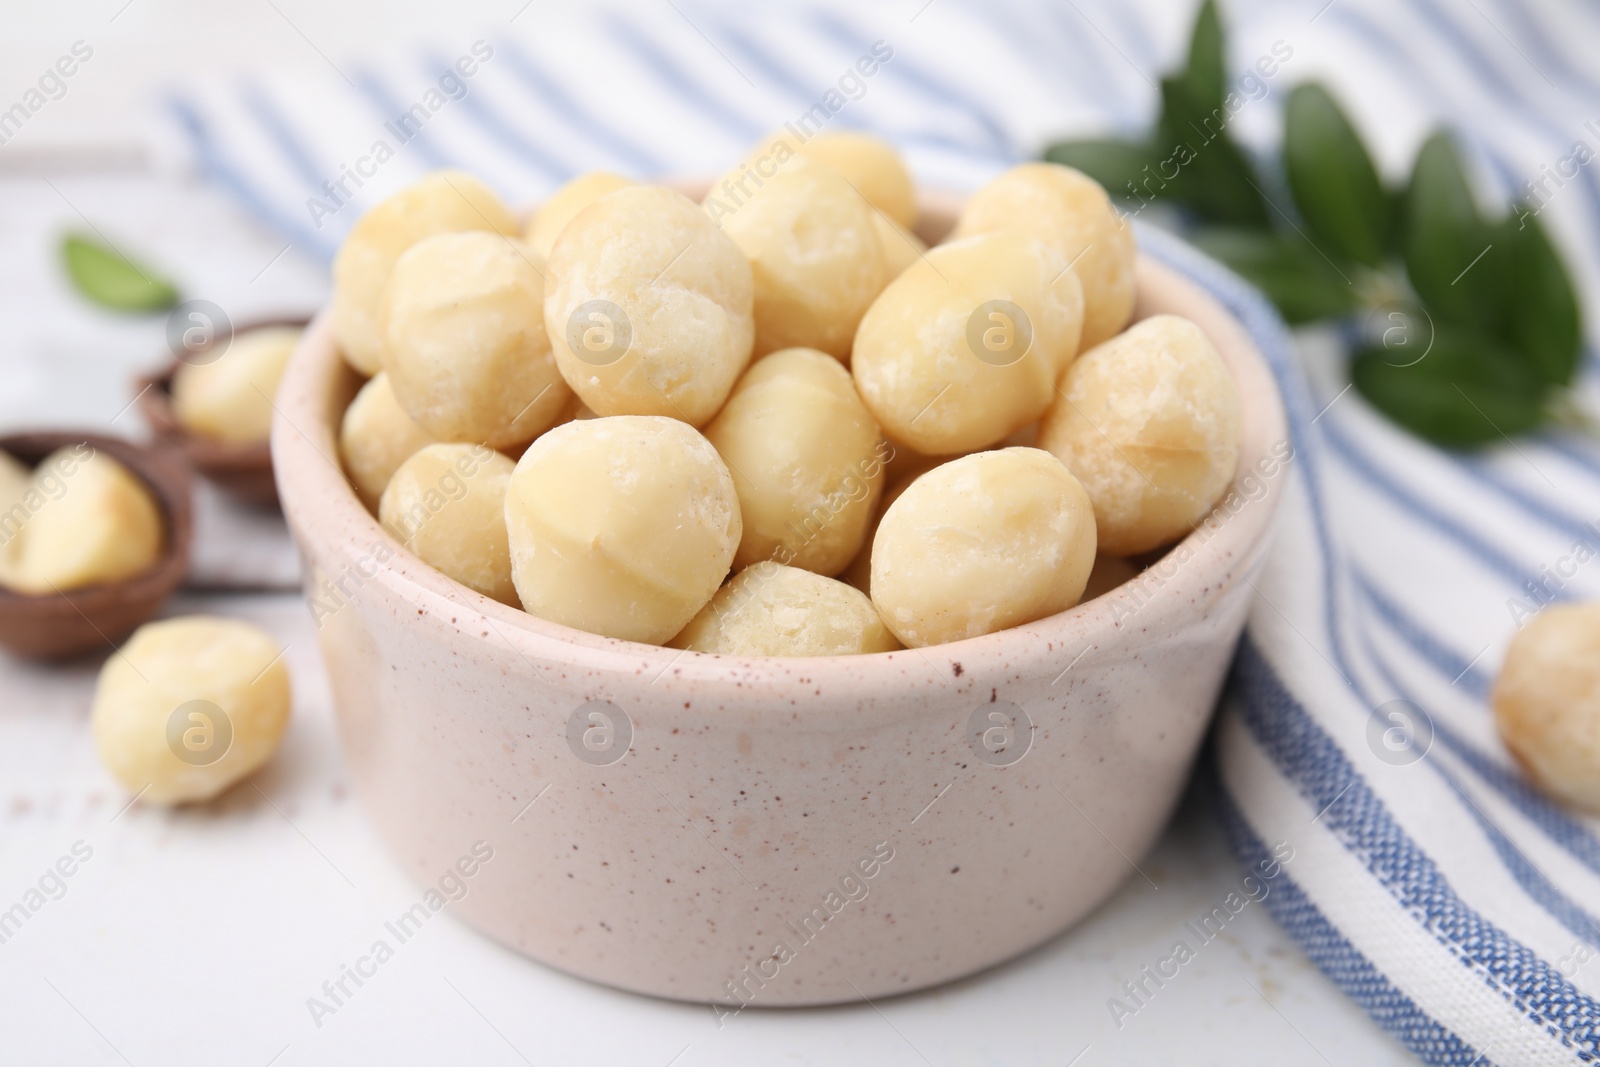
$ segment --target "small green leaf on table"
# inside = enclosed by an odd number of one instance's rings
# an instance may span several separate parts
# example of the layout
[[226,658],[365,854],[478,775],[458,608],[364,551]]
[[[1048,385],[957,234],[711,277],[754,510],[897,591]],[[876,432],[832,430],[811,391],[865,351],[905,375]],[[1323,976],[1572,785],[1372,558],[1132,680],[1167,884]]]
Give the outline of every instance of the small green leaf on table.
[[74,234],[66,237],[62,245],[62,254],[69,277],[79,292],[94,303],[113,310],[131,312],[145,312],[169,309],[179,301],[179,292],[173,284],[148,267],[129,259],[109,245],[86,235]]

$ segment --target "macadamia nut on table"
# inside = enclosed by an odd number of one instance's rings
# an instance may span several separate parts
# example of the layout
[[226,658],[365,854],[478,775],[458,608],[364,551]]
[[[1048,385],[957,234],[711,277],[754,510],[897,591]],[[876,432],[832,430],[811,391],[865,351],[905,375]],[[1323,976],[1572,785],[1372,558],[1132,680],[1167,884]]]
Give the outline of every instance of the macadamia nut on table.
[[402,463],[414,453],[434,441],[404,410],[395,397],[387,374],[381,372],[364,384],[343,415],[339,439],[339,449],[344,468],[358,494],[369,509],[376,511],[385,486]]
[[209,362],[180,365],[171,382],[174,416],[187,430],[225,441],[242,443],[266,441],[270,432],[274,397],[290,357],[303,331],[299,326],[272,326],[241,332],[232,337],[225,350]]
[[514,584],[526,611],[547,620],[608,637],[662,644],[678,633],[716,592],[730,568],[743,531],[733,478],[712,445],[697,431],[680,420],[656,416],[614,416],[565,423],[536,440],[516,463],[505,505]]
[[1175,315],[1156,315],[1078,357],[1061,382],[1061,395],[1044,419],[1037,445],[1055,455],[1080,480],[1094,504],[1100,551],[1119,556],[1135,555],[1177,540],[1196,527],[1224,493],[1237,468],[1241,434],[1240,402],[1233,378],[1213,344],[1195,324]]
[[706,429],[706,436],[730,468],[739,499],[744,533],[733,565],[741,568],[770,559],[825,575],[837,574],[859,552],[882,485],[886,450],[876,422],[857,396],[850,374],[834,358],[813,349],[796,348],[778,351],[753,363],[722,410]]
[[742,570],[724,586],[671,643],[671,647],[725,655],[805,657],[860,654],[893,651],[902,647],[885,625],[867,596],[842,582],[801,569],[767,561]]
[[700,427],[716,414],[750,359],[754,337],[753,282],[748,258],[699,206],[681,194],[660,187],[632,186],[604,195],[571,220],[556,239],[546,270],[545,321],[561,375],[584,402],[599,415],[663,415]]
[[918,647],[975,637],[1043,618],[1076,605],[1084,590],[1096,556],[1095,516],[1088,495],[1066,468],[1049,453],[1030,448],[1010,448],[972,454],[941,465],[916,479],[885,512],[876,532],[871,559],[870,595],[883,620],[905,646]]
[[383,298],[384,365],[397,401],[423,430],[440,441],[483,444],[495,449],[518,448],[552,425],[568,403],[571,393],[555,364],[543,318],[544,281],[540,271],[520,244],[497,234],[476,231],[435,235],[415,244],[397,259]]
[[465,231],[487,231],[513,237],[519,233],[518,222],[494,193],[473,176],[457,171],[439,171],[427,176],[372,208],[355,223],[333,263],[332,328],[341,351],[352,366],[369,378],[383,367],[383,339],[380,312],[381,298],[395,262],[412,244],[435,234]]
[[708,214],[747,256],[754,276],[755,356],[798,345],[820,350],[847,361],[860,318],[890,279],[870,204],[833,168],[801,158],[787,163],[768,179],[751,172],[733,173],[714,185],[702,205]]
[[1600,813],[1600,603],[1548,605],[1514,637],[1491,695],[1497,725],[1504,743],[1537,786],[1556,799],[1590,812]]
[[192,615],[144,625],[106,662],[99,676],[91,714],[93,734],[101,759],[119,783],[143,802],[160,805],[209,800],[265,763],[276,749],[289,721],[291,698],[289,676],[276,642],[260,629],[237,620]]
[[1127,323],[1134,307],[1136,247],[1132,231],[1098,183],[1073,168],[1053,163],[1031,162],[1010,169],[981,188],[965,203],[951,239],[1002,230],[1016,231],[1051,245],[1076,272],[1083,284],[1084,308],[1082,347],[1091,348],[1118,333]]
[[505,498],[515,464],[509,458],[482,445],[431,444],[414,453],[396,470],[383,492],[378,516],[383,527],[421,559],[462,584],[503,603],[520,606],[512,579],[505,515]]
[[890,439],[929,455],[952,455],[993,446],[1044,413],[1054,397],[1057,377],[1076,354],[1084,309],[1080,280],[1049,247],[1012,232],[998,232],[935,247],[888,285],[863,318],[853,346],[852,372],[860,395]]

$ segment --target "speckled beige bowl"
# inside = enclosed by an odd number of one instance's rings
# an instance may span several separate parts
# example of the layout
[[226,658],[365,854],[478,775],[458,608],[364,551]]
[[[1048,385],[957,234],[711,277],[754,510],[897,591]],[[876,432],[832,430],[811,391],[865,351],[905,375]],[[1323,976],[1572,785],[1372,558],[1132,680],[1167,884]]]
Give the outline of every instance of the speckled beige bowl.
[[[406,554],[363,508],[336,467],[338,419],[359,383],[338,357],[325,313],[312,326],[283,380],[272,444],[282,504],[301,549],[352,778],[377,829],[400,863],[462,919],[533,958],[599,982],[654,995],[734,1006],[815,1005],[905,992],[970,974],[1041,944],[1084,916],[1130,875],[1169,817],[1195,757],[1250,602],[1248,578],[1263,559],[1277,488],[1187,541],[1139,579],[1065,613],[1022,627],[945,646],[852,658],[748,660],[677,651],[602,638],[545,622],[471,592]],[[1148,259],[1139,263],[1139,316],[1173,311],[1199,322],[1228,360],[1244,401],[1243,471],[1282,447],[1287,431],[1270,371],[1237,322],[1197,287]],[[954,219],[948,201],[925,201],[922,231],[936,240]]]

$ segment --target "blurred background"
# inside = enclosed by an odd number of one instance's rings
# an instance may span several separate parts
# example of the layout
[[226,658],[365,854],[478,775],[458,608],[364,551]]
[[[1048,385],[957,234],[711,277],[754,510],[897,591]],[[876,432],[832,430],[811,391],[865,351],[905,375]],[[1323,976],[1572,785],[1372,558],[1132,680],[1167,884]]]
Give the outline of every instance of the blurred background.
[[[1196,5],[1187,0],[970,0],[754,5],[695,0],[579,5],[536,0],[408,2],[13,0],[0,46],[0,430],[57,425],[144,438],[132,378],[168,363],[165,315],[118,315],[84,300],[61,266],[62,235],[84,232],[160,269],[186,296],[215,302],[234,322],[317,311],[329,295],[328,266],[342,234],[364,209],[431,169],[456,164],[478,173],[512,205],[530,205],[575,173],[600,167],[639,177],[720,172],[765,133],[811,108],[876,41],[894,56],[847,98],[837,122],[890,136],[922,184],[964,192],[1063,137],[1137,136],[1153,123],[1160,75],[1182,64]],[[86,725],[96,660],[43,667],[0,656],[0,908],[79,839],[95,853],[67,892],[0,947],[1,1062],[270,1064],[364,1062],[717,1064],[750,1063],[1400,1063],[1408,1058],[1254,906],[1136,1018],[1114,1023],[1106,1002],[1241,877],[1197,791],[1144,870],[1084,925],[1024,959],[950,987],[880,1005],[786,1013],[750,1012],[720,1027],[710,1011],[604,991],[520,958],[448,919],[430,927],[335,1017],[314,1022],[305,1005],[418,892],[382,852],[348,793],[293,551],[277,515],[240,507],[199,485],[196,555],[189,583],[166,611],[238,615],[263,625],[285,646],[296,689],[295,719],[282,751],[250,788],[174,814],[132,807],[97,763]],[[1441,123],[1454,131],[1486,203],[1499,210],[1582,140],[1600,146],[1600,9],[1554,0],[1233,0],[1222,5],[1233,83],[1274,54],[1277,71],[1252,83],[1228,130],[1251,153],[1275,149],[1288,88],[1314,78],[1332,86],[1389,180],[1402,182],[1420,141]],[[1540,214],[1585,297],[1596,293],[1596,179],[1585,171]],[[403,138],[393,123],[421,104],[420,132]],[[79,60],[70,78],[39,80],[66,55]],[[462,56],[478,59],[469,78],[449,75]]]

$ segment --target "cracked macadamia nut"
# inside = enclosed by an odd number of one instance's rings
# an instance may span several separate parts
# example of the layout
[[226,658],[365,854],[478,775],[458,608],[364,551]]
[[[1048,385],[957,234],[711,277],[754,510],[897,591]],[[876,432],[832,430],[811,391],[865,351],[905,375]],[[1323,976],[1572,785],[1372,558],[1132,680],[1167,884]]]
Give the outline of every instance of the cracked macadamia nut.
[[1061,385],[1062,394],[1043,421],[1038,446],[1054,454],[1078,478],[1094,503],[1100,551],[1117,556],[1133,556],[1176,540],[1192,530],[1220,499],[1234,475],[1240,450],[1240,403],[1233,378],[1213,344],[1195,324],[1178,316],[1157,314],[1082,355],[1069,367]]
[[1097,182],[1075,169],[1054,163],[1032,162],[1013,167],[977,191],[964,205],[952,239],[1001,230],[1016,231],[1051,245],[1081,278],[1084,298],[1082,347],[1089,348],[1117,334],[1127,323],[1134,305],[1136,247],[1132,230]]
[[8,584],[18,592],[40,595],[128,579],[157,563],[166,536],[160,506],[144,482],[111,456],[82,444],[56,450],[32,471],[19,501],[5,514],[4,531],[10,556]]
[[830,167],[842,175],[856,192],[880,213],[901,227],[910,227],[917,218],[913,180],[900,155],[890,143],[873,135],[855,131],[834,131],[818,133],[803,140],[790,131],[780,131],[769,136],[746,158],[745,167],[762,170],[764,159],[769,161],[765,166],[782,165],[795,156]]
[[102,666],[93,702],[91,726],[101,760],[121,785],[143,802],[159,805],[208,800],[256,770],[273,755],[286,728],[291,706],[290,679],[279,647],[269,635],[248,623],[220,617],[187,616],[145,624]]
[[601,197],[609,193],[636,184],[629,179],[607,171],[592,171],[574,178],[558,189],[542,203],[532,218],[525,234],[525,241],[541,262],[547,261],[556,239],[571,219]]
[[870,205],[832,167],[795,159],[767,178],[753,169],[732,173],[711,188],[702,206],[750,260],[754,284],[755,356],[795,346],[814,348],[846,361],[860,319],[889,279]]
[[180,365],[173,378],[171,387],[174,415],[187,430],[225,441],[244,443],[267,441],[273,412],[272,399],[303,329],[296,326],[262,327],[235,335],[220,358],[208,363]]
[[561,374],[588,406],[600,415],[661,415],[701,427],[716,414],[749,361],[754,335],[752,274],[747,257],[698,205],[679,193],[653,186],[630,186],[605,195],[574,217],[562,230],[551,251],[544,311],[547,328]]
[[1600,814],[1600,603],[1558,604],[1545,608],[1513,638],[1491,696],[1501,738],[1530,778],[1545,792],[1562,802]]
[[514,467],[505,507],[515,585],[525,610],[544,619],[608,637],[660,644],[678,633],[713,596],[727,574],[742,535],[740,511],[733,480],[712,444],[685,422],[658,416],[616,416],[569,422],[535,440]]
[[902,647],[882,621],[869,599],[861,592],[835,579],[769,561],[744,569],[725,585],[672,642],[670,647],[725,655],[810,657],[894,651]]
[[435,440],[413,421],[395,398],[387,373],[380,373],[364,384],[346,410],[341,423],[339,448],[344,467],[358,495],[370,510],[376,511],[383,491],[393,474],[408,457]]
[[346,238],[333,264],[333,329],[340,349],[351,366],[370,377],[383,367],[383,326],[380,314],[381,298],[395,263],[404,252],[423,238],[447,232],[485,231],[514,236],[521,231],[516,220],[494,193],[474,177],[458,171],[440,171],[428,176],[377,205],[357,221]]
[[859,393],[890,439],[929,455],[952,455],[989,447],[1041,416],[1054,398],[1056,379],[1077,352],[1083,309],[1082,288],[1076,275],[1046,246],[1015,233],[1001,231],[934,248],[891,282],[864,316],[854,342],[852,370]]
[[918,477],[886,511],[877,530],[871,557],[870,595],[883,620],[907,647],[919,647],[975,637],[1040,619],[1075,606],[1082,595],[1095,558],[1095,517],[1087,494],[1067,469],[1050,454],[1033,448],[1009,448],[963,456]]
[[397,260],[384,296],[385,368],[401,406],[423,430],[441,441],[484,444],[494,449],[519,448],[552,425],[568,403],[570,392],[556,367],[543,319],[544,278],[523,247],[495,233],[465,232],[432,236],[412,246]]
[[879,427],[857,395],[849,372],[830,356],[813,349],[795,348],[778,351],[757,361],[741,379],[724,408],[704,431],[729,467],[739,498],[744,533],[733,565],[742,569],[762,560],[774,560],[829,576],[843,569],[859,550],[884,480]]
[[480,445],[432,444],[417,451],[398,468],[383,492],[379,512],[380,523],[418,557],[460,583],[488,597],[513,606],[520,605],[512,579],[505,515],[505,498],[515,464],[508,457]]

